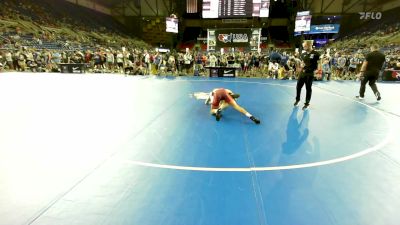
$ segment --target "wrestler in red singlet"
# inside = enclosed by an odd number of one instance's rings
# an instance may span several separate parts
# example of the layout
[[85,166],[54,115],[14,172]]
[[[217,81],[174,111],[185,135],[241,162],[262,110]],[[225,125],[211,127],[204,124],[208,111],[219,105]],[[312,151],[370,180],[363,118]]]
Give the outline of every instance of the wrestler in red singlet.
[[[234,109],[240,112],[257,124],[260,124],[260,120],[255,117],[248,112],[243,108],[237,104],[238,103],[234,100],[240,96],[240,95],[234,93],[230,90],[222,88],[217,88],[219,89],[215,89],[211,92],[210,92],[209,96],[205,102],[207,105],[211,103],[211,106],[210,113],[215,116],[217,121],[221,120],[222,114],[222,110],[228,107],[229,106],[233,107]],[[224,104],[221,104],[221,101],[224,101]]]
[[213,91],[213,100],[211,106],[212,104],[212,109],[218,109],[219,105],[220,105],[220,101],[224,100],[225,102],[229,104],[235,101],[226,89],[222,88],[220,88]]

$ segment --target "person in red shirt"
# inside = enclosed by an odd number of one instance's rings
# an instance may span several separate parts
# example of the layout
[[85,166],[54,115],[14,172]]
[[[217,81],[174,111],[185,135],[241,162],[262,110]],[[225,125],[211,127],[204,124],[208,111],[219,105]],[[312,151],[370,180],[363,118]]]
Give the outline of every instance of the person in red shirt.
[[231,106],[236,110],[240,112],[249,118],[254,122],[257,124],[260,124],[260,120],[255,117],[248,112],[242,107],[238,105],[235,99],[241,96],[238,94],[233,93],[231,90],[222,88],[217,88],[208,94],[208,96],[204,104],[211,105],[210,112],[211,114],[215,116],[217,121],[221,120],[222,114],[222,110],[230,106]]

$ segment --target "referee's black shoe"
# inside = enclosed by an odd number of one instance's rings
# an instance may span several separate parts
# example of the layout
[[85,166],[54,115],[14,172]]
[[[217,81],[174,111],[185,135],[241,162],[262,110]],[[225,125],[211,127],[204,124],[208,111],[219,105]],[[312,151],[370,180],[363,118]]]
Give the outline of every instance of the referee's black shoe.
[[362,96],[356,96],[357,99],[362,100],[365,98]]
[[377,101],[380,101],[381,99],[380,93],[378,92],[376,92],[375,95],[377,99]]
[[309,103],[305,103],[302,109],[303,110],[309,109],[308,108],[310,104]]

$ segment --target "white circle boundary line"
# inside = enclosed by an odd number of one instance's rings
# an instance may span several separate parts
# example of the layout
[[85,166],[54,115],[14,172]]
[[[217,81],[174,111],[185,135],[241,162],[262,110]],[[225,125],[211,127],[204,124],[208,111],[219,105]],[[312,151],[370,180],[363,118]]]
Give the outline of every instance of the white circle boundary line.
[[[334,93],[324,90],[319,87],[316,88],[321,91],[351,101],[361,104],[371,109],[376,112],[380,115],[385,118],[386,122],[389,127],[389,131],[384,140],[378,144],[369,148],[363,150],[359,152],[346,156],[333,159],[310,163],[288,165],[286,166],[257,167],[247,167],[249,168],[241,167],[236,168],[222,167],[204,167],[182,166],[163,164],[151,163],[139,161],[131,160],[123,160],[124,163],[133,165],[156,168],[178,170],[192,171],[215,172],[244,172],[265,171],[269,171],[286,170],[306,168],[315,167],[339,163],[350,160],[355,159],[368,154],[372,152],[377,151],[387,145],[391,139],[393,135],[393,127],[389,120],[389,117],[379,110],[365,103]],[[214,82],[237,83],[250,83],[268,85],[282,86],[287,87],[293,87],[295,86],[280,84],[273,84],[260,82],[244,81],[233,81],[211,80],[169,80],[175,82],[182,82],[186,81],[191,82]]]

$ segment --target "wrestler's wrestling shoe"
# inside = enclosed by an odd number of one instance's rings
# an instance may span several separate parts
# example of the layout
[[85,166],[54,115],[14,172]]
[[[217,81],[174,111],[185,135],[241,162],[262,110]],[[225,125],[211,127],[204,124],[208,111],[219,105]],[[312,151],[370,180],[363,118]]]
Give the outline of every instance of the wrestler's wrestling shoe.
[[216,121],[220,121],[221,117],[222,117],[222,113],[221,115],[222,110],[220,109],[218,109],[215,115],[216,119]]
[[260,120],[256,118],[253,116],[251,116],[250,119],[257,124],[260,124]]

